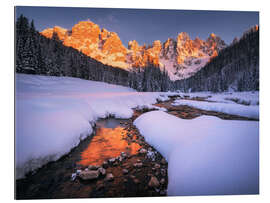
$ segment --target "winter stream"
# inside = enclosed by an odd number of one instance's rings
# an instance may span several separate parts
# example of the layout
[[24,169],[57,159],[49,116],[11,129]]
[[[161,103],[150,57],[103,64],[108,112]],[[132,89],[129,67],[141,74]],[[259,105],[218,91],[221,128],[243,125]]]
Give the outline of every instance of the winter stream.
[[84,166],[93,165],[102,165],[103,162],[109,160],[107,159],[113,158],[119,156],[123,151],[127,154],[133,155],[137,153],[140,145],[135,142],[132,142],[127,138],[135,136],[128,132],[124,125],[124,120],[117,119],[111,118],[107,118],[109,119],[104,119],[97,121],[96,126],[96,133],[93,137],[87,148],[81,153],[81,160],[77,164]]

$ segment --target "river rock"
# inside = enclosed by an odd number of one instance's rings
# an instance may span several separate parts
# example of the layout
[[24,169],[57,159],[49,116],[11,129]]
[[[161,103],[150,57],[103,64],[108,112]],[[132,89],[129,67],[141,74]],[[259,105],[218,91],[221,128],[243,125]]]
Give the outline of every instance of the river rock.
[[156,188],[155,187],[155,192],[159,193],[160,191],[160,189]]
[[90,180],[97,179],[99,176],[99,171],[97,170],[91,170],[87,171],[82,171],[79,175],[80,178],[84,180]]
[[73,182],[76,178],[77,174],[76,173],[72,173],[71,178],[71,179]]
[[165,184],[165,179],[163,177],[160,181],[160,183],[161,185]]
[[139,151],[140,154],[146,154],[147,152],[148,151],[144,148],[141,148]]
[[117,158],[119,162],[122,162],[123,158],[124,157],[120,156]]
[[166,195],[166,191],[165,190],[161,190],[159,194],[162,195]]
[[155,163],[157,164],[154,165],[154,168],[159,169],[160,168],[160,164]]
[[113,181],[114,177],[112,173],[108,173],[106,176],[105,181]]
[[136,184],[139,184],[141,182],[136,178],[134,180],[133,178],[133,182]]
[[126,169],[124,169],[122,170],[123,174],[127,174],[129,171]]
[[117,160],[115,158],[112,158],[107,161],[110,161],[108,162],[112,164]]
[[126,158],[127,156],[128,155],[124,152],[121,152],[120,156],[123,158]]
[[101,167],[101,168],[98,169],[98,171],[102,176],[106,175],[106,170],[105,169]]
[[[131,138],[132,138],[132,135],[131,134],[127,134],[128,137]],[[128,129],[128,131],[129,131],[129,130]]]
[[104,168],[108,168],[108,162],[106,161],[104,161],[102,165],[103,167]]
[[163,158],[162,157],[161,164],[165,165],[167,163],[165,159]]
[[160,184],[158,180],[155,176],[152,176],[148,184],[149,187],[154,188],[159,187]]
[[90,170],[96,170],[101,166],[93,165],[89,165],[88,168]]
[[106,186],[102,183],[97,184],[97,187],[96,188],[98,191],[104,189],[105,187]]
[[140,168],[144,165],[141,163],[142,162],[133,164],[134,167],[136,168]]
[[148,151],[146,155],[147,158],[150,159],[152,160],[150,161],[155,161],[156,157],[155,153],[152,151]]
[[160,171],[162,176],[166,176],[166,170],[165,169],[161,169],[161,171]]
[[133,175],[128,176],[132,179],[137,178]]

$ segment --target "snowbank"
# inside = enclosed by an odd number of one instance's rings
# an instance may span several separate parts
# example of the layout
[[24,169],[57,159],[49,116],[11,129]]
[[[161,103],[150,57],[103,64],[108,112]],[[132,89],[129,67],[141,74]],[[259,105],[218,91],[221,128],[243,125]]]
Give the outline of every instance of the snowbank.
[[234,121],[222,120],[216,117],[203,116],[190,120],[181,119],[161,111],[153,111],[144,114],[137,118],[134,122],[142,135],[145,136],[147,142],[154,146],[168,161],[168,174],[169,178],[168,191],[168,195],[213,195],[236,194],[257,194],[259,191],[259,122],[255,121]]
[[212,102],[200,101],[186,100],[178,99],[180,100],[175,100],[175,101],[172,105],[178,106],[181,105],[186,105],[197,108],[209,111],[213,111],[225,113],[233,115],[236,115],[250,118],[259,119],[259,107],[253,105],[249,106],[233,103],[235,104],[229,103],[222,103]]
[[164,100],[169,99],[165,92],[161,98],[161,93],[139,93],[132,89],[125,87],[99,82],[90,81],[67,77],[50,77],[20,74],[16,74],[16,127],[16,178],[21,178],[27,172],[35,169],[52,160],[56,160],[63,155],[69,152],[71,148],[77,146],[80,141],[93,132],[92,125],[98,118],[103,118],[112,115],[119,118],[127,118],[131,117],[133,113],[132,108],[145,106],[151,108],[158,98]]
[[180,93],[180,95],[181,97],[188,96],[191,98],[200,97],[204,97],[208,99],[206,100],[224,103],[235,103],[247,105],[259,105],[259,92],[257,91],[250,91],[248,92],[226,92],[220,93],[204,92],[184,93]]

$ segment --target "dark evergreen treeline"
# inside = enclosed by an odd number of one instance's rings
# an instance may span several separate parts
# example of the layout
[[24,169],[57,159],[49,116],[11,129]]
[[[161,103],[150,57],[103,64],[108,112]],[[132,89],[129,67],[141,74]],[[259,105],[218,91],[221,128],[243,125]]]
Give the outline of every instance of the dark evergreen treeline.
[[222,50],[217,57],[213,58],[210,62],[193,76],[185,80],[177,81],[175,85],[179,89],[183,91],[211,91],[216,92],[227,91],[230,87],[238,91],[242,91],[259,90],[259,29],[252,28],[252,29],[245,33],[241,39]]
[[128,72],[124,70],[105,65],[87,56],[73,48],[64,46],[59,40],[56,34],[52,39],[48,39],[37,32],[34,26],[33,20],[29,25],[28,19],[21,15],[16,22],[16,72],[21,73],[35,74],[53,76],[68,76],[91,80],[100,81],[122,85],[128,85]]
[[160,92],[172,90],[173,88],[173,83],[170,79],[166,71],[164,69],[163,72],[160,68],[150,64],[150,65],[147,66],[143,68],[134,68],[129,74],[129,87],[133,88],[139,91],[156,91]]
[[65,76],[76,77],[89,80],[99,81],[131,87],[140,91],[167,91],[169,87],[165,85],[170,81],[167,73],[163,72],[158,68],[151,65],[145,69],[146,71],[137,70],[129,71],[103,64],[87,56],[73,48],[64,46],[55,34],[51,40],[43,36],[36,31],[33,20],[30,24],[27,18],[21,15],[17,20],[16,25],[16,72],[21,73],[54,76]]
[[187,79],[173,82],[169,79],[167,72],[150,64],[146,67],[142,68],[135,68],[129,71],[103,64],[87,56],[73,48],[64,46],[55,34],[52,39],[46,38],[36,31],[33,20],[30,24],[27,18],[21,15],[17,20],[16,25],[16,72],[20,73],[35,74],[53,76],[65,76],[76,77],[89,80],[99,81],[131,87],[139,91],[173,91],[177,90],[188,91],[226,91],[230,87],[235,87],[235,90],[243,91],[250,90],[259,90],[259,31],[253,30],[247,33],[237,42],[222,50],[217,57],[213,59],[203,68],[193,76]]

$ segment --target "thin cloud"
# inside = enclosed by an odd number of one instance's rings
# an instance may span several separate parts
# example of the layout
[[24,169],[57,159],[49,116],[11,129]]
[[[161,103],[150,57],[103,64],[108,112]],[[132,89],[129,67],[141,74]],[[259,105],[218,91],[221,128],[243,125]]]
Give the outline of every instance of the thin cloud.
[[99,18],[97,19],[97,23],[100,24],[104,25],[109,24],[118,24],[119,22],[119,21],[114,15],[110,14],[108,15],[103,16],[105,17]]

